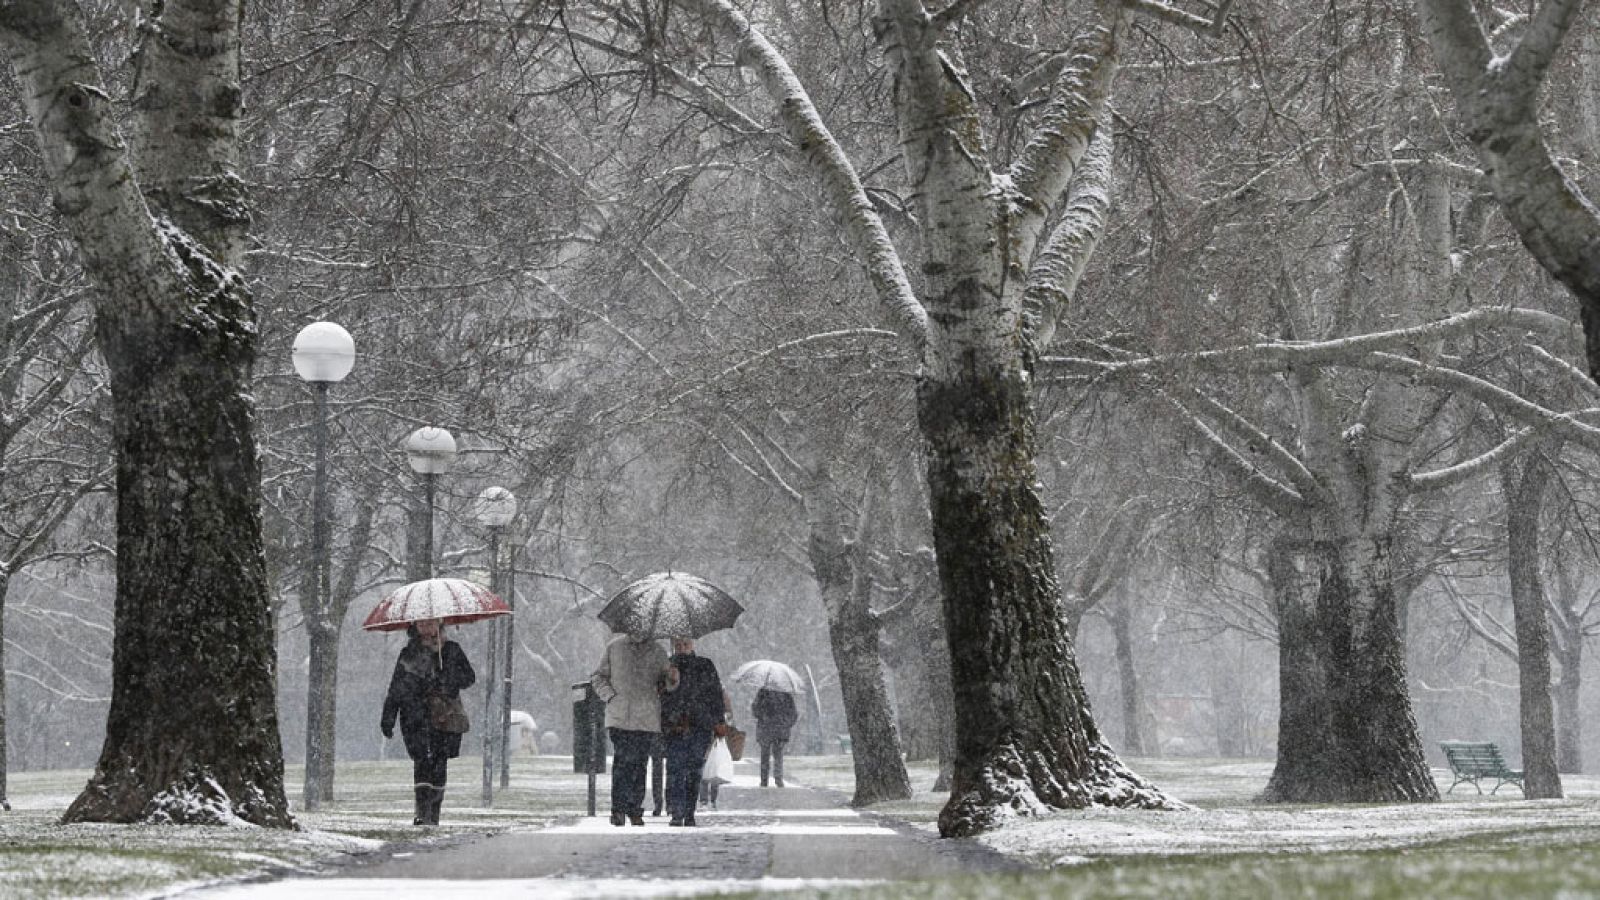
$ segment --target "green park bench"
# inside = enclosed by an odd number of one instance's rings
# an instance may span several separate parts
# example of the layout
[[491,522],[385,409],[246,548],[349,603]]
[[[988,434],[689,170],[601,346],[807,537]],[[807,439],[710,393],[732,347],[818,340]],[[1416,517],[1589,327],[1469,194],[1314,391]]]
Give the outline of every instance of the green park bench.
[[1496,793],[1499,787],[1509,783],[1523,790],[1523,771],[1508,768],[1495,742],[1444,741],[1439,744],[1445,753],[1455,780],[1447,792],[1452,792],[1454,787],[1462,783],[1472,783],[1481,795],[1480,779],[1496,778],[1496,784],[1490,793]]

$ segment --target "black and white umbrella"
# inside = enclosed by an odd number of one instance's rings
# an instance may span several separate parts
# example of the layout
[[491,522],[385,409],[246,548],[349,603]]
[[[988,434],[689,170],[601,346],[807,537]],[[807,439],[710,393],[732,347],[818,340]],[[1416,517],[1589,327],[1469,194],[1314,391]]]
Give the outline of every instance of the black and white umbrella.
[[681,636],[696,637],[731,627],[744,608],[726,592],[701,578],[681,572],[660,572],[637,580],[615,594],[597,616],[616,633],[626,633],[640,638],[657,639]]
[[780,662],[769,660],[754,660],[741,665],[730,678],[734,683],[759,690],[764,689],[793,694],[805,693],[805,688],[800,675],[790,667]]

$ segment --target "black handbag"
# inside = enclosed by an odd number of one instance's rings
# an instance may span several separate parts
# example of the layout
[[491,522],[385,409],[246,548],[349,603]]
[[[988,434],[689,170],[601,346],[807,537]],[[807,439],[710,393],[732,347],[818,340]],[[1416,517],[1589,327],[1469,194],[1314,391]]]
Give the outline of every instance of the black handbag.
[[426,700],[430,724],[433,730],[446,733],[463,734],[470,730],[470,724],[464,705],[459,696],[451,697],[436,691],[426,694]]

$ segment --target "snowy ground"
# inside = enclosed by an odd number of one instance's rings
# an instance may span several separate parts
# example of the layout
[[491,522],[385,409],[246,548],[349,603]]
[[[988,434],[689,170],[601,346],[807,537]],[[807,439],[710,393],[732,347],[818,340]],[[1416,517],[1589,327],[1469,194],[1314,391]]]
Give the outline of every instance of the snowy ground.
[[[1442,803],[1425,805],[1260,807],[1250,802],[1271,773],[1269,761],[1144,759],[1131,761],[1134,768],[1195,808],[1171,813],[1080,811],[1016,824],[981,840],[994,849],[1050,870],[1037,876],[985,876],[958,883],[856,888],[869,896],[1136,896],[1156,894],[1292,896],[1508,896],[1516,893],[1585,896],[1600,894],[1600,822],[1600,779],[1568,776],[1565,801],[1524,801],[1512,787],[1481,798],[1464,785]],[[14,812],[0,815],[0,897],[156,897],[198,885],[258,876],[322,870],[354,855],[417,852],[420,832],[410,827],[409,768],[402,762],[340,764],[336,807],[327,812],[300,815],[305,831],[56,825],[55,821],[87,776],[85,772],[12,773],[10,781]],[[477,760],[465,757],[454,765],[443,827],[419,839],[424,846],[515,828],[538,828],[583,811],[586,785],[563,756],[517,759],[510,791],[499,792],[495,809],[480,809]],[[911,801],[875,810],[931,832],[942,797],[928,792],[934,772],[916,765],[912,778],[920,793]],[[843,757],[797,758],[790,763],[794,779],[845,793],[853,787],[848,759]],[[586,896],[691,896],[698,886],[594,885]],[[801,888],[804,895],[856,894],[845,886],[772,880],[747,886],[762,891]],[[473,896],[533,896],[512,884],[485,894],[480,881]]]

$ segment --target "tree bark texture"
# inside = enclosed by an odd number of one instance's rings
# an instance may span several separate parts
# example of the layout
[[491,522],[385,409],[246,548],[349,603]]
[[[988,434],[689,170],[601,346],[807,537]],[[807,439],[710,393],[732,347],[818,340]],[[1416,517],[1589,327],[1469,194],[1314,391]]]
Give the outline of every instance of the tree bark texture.
[[[1121,4],[1105,0],[1071,49],[1070,62],[1054,80],[1036,130],[1003,174],[991,169],[982,118],[958,53],[942,32],[957,16],[931,16],[922,0],[878,0],[871,25],[894,77],[894,98],[905,176],[915,188],[916,219],[924,257],[921,285],[915,290],[856,172],[785,60],[729,0],[694,0],[690,5],[728,38],[739,63],[757,76],[834,212],[891,322],[920,360],[918,401],[952,669],[957,737],[951,797],[940,818],[941,835],[970,835],[1018,815],[1097,804],[1167,808],[1172,803],[1124,767],[1101,739],[1087,704],[1061,613],[1062,594],[1052,562],[1047,522],[1034,489],[1034,422],[1026,371],[1038,349],[1030,344],[1027,321],[1051,322],[1062,293],[1095,240],[1051,240],[1056,227],[1095,227],[1093,192],[1109,192],[1109,166],[1079,166],[1097,137],[1110,149],[1100,124],[1117,66],[1117,43],[1124,22]],[[1051,264],[1038,271],[1037,305],[1025,312],[1030,265],[1044,246]],[[1057,220],[1074,196],[1068,224]]]
[[0,808],[7,811],[11,809],[8,798],[8,775],[9,759],[7,729],[7,683],[5,663],[5,615],[10,575],[5,569],[0,569]]
[[333,799],[336,752],[338,673],[340,634],[339,623],[323,617],[305,619],[308,641],[308,655],[306,765],[304,789],[304,805],[307,810],[314,810]]
[[1132,755],[1144,755],[1146,751],[1141,726],[1143,703],[1143,692],[1134,659],[1132,631],[1132,610],[1125,598],[1113,605],[1109,611],[1115,647],[1121,693],[1124,738],[1121,752]]
[[1541,574],[1540,519],[1544,496],[1553,471],[1543,455],[1534,452],[1519,473],[1505,469],[1501,470],[1507,499],[1508,573],[1517,648],[1520,722],[1524,775],[1523,792],[1528,799],[1554,799],[1564,796],[1556,760],[1556,736],[1551,694],[1551,656],[1545,592]]
[[1583,772],[1582,738],[1582,720],[1580,708],[1581,686],[1581,661],[1582,647],[1581,642],[1574,642],[1573,647],[1560,653],[1561,676],[1554,688],[1554,698],[1556,713],[1557,768],[1560,773],[1579,774]]
[[75,5],[27,0],[0,6],[0,37],[37,137],[56,200],[95,287],[96,336],[110,372],[117,490],[117,586],[112,694],[105,744],[88,786],[66,811],[65,821],[292,824],[285,796],[274,690],[276,660],[259,516],[259,485],[250,384],[256,338],[252,299],[239,272],[249,211],[237,170],[239,0],[168,2],[141,32],[140,81],[133,105],[139,155],[130,154],[112,125],[113,115]]
[[913,794],[902,757],[899,733],[888,695],[880,642],[880,624],[870,607],[870,581],[860,569],[860,543],[843,538],[840,508],[824,468],[807,497],[807,508],[812,522],[808,553],[828,617],[830,644],[839,676],[848,729],[851,736],[855,785],[852,805],[861,806],[888,800],[909,799]]
[[1284,539],[1274,543],[1268,565],[1277,607],[1280,655],[1280,711],[1277,764],[1261,799],[1270,802],[1384,802],[1437,800],[1438,790],[1427,765],[1407,689],[1403,639],[1397,600],[1390,586],[1389,557],[1380,543],[1359,548],[1354,541],[1317,541],[1294,545]]
[[925,379],[919,387],[919,419],[924,436],[933,525],[950,647],[957,731],[952,797],[940,816],[940,831],[947,836],[967,835],[991,828],[1007,816],[1036,814],[1047,809],[1105,805],[1166,808],[1171,802],[1121,764],[1101,739],[1084,692],[1064,618],[1047,522],[1036,488],[1033,414],[1027,383],[1018,370],[1005,373],[988,370],[942,384]]
[[253,342],[242,285],[235,291],[221,290],[183,316],[115,325],[102,315],[99,336],[113,374],[114,427],[117,445],[117,598],[112,699],[105,746],[92,780],[66,813],[66,821],[213,823],[236,818],[262,825],[291,825],[286,805],[274,693],[275,648],[263,559],[257,491],[259,480],[248,391]]

